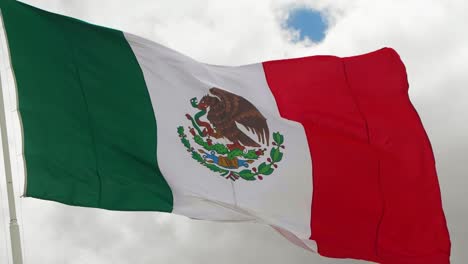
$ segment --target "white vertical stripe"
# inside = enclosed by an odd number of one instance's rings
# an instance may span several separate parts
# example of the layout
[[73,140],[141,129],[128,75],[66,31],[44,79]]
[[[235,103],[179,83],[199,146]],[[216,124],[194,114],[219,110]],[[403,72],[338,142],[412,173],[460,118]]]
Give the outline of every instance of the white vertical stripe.
[[[174,213],[200,219],[227,221],[257,221],[277,227],[305,241],[310,238],[310,225],[312,190],[312,165],[305,132],[301,124],[281,118],[274,97],[267,84],[262,64],[255,64],[237,67],[226,67],[203,64],[160,45],[133,35],[125,34],[135,54],[142,69],[154,109],[158,128],[158,161],[161,171],[174,192]],[[180,142],[176,129],[180,125],[187,127],[191,123],[186,119],[185,114],[193,114],[197,111],[190,104],[190,99],[194,97],[200,98],[208,93],[211,87],[217,87],[241,96],[253,103],[266,118],[271,133],[278,131],[284,135],[286,148],[283,159],[272,175],[265,176],[263,180],[249,181],[241,179],[233,182],[209,170],[195,161]],[[270,145],[264,159],[269,156]],[[258,161],[251,166],[259,166]]]

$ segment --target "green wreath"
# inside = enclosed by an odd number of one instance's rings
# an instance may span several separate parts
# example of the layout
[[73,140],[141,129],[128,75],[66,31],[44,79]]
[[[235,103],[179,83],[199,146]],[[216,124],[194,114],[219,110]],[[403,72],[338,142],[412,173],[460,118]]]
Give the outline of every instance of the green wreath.
[[241,178],[248,181],[263,180],[264,175],[265,176],[271,175],[278,166],[283,157],[282,149],[285,149],[284,142],[284,136],[278,132],[273,133],[273,138],[272,147],[269,152],[269,156],[266,161],[261,163],[256,167],[249,169],[244,169],[238,172],[221,167],[213,163],[208,162],[201,154],[205,150],[214,152],[220,155],[225,155],[229,159],[234,159],[238,157],[242,157],[251,163],[263,156],[266,149],[262,150],[248,150],[247,152],[237,149],[229,150],[225,145],[218,143],[214,144],[210,144],[202,137],[196,134],[193,136],[193,140],[204,149],[196,151],[194,147],[192,147],[185,133],[184,127],[180,126],[177,129],[178,134],[182,143],[185,147],[187,151],[191,153],[192,158],[207,168],[214,172],[220,173],[221,176],[234,180]]

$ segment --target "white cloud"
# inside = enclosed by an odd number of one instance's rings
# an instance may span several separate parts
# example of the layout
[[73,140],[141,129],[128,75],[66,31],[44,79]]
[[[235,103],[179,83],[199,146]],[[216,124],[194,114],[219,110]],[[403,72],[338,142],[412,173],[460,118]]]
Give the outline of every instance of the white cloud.
[[[361,0],[356,1],[334,0],[267,0],[259,1],[174,0],[165,2],[146,0],[131,1],[117,0],[87,0],[51,1],[27,0],[32,4],[49,10],[83,19],[90,22],[120,29],[154,40],[204,62],[215,64],[234,65],[291,57],[325,54],[344,56],[354,55],[374,50],[384,46],[394,47],[400,54],[407,67],[411,89],[410,94],[432,141],[437,161],[444,204],[453,243],[452,263],[465,263],[468,259],[468,253],[465,249],[468,245],[468,181],[466,177],[468,158],[468,88],[468,35],[466,31],[468,19],[462,10],[468,10],[468,2],[461,0]],[[21,213],[27,263],[248,263],[362,263],[357,261],[325,259],[295,247],[266,227],[248,224],[223,224],[192,221],[181,217],[154,213],[121,213],[70,207],[32,199],[23,199]],[[297,6],[309,6],[325,12],[330,22],[327,38],[318,45],[290,42],[291,32],[286,32],[281,25],[289,9]],[[0,261],[4,260],[5,242],[0,241]],[[6,231],[5,224],[1,222],[0,234]]]

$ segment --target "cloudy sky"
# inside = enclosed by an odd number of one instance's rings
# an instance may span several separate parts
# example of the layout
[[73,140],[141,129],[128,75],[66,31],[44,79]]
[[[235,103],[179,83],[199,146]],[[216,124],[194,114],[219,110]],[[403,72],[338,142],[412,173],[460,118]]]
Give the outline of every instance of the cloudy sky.
[[[411,98],[422,119],[435,151],[444,206],[452,239],[452,263],[459,264],[468,262],[468,121],[468,17],[464,11],[468,9],[468,0],[296,0],[244,0],[230,1],[208,0],[173,0],[169,1],[135,0],[131,1],[119,0],[26,0],[24,1],[41,8],[143,36],[186,54],[200,61],[212,64],[239,65],[275,59],[324,54],[343,56],[357,55],[387,46],[396,48],[408,68]],[[17,200],[26,264],[56,264],[191,263],[365,263],[360,261],[327,259],[305,251],[291,244],[267,227],[251,224],[225,224],[196,221],[173,215],[154,213],[127,213],[72,207],[28,198]],[[307,39],[300,40],[298,32],[285,27],[289,12],[296,8],[313,8],[323,13],[329,25],[324,40],[317,44]],[[8,243],[4,238],[7,231],[7,217],[5,185],[0,174],[0,263],[9,263]],[[16,180],[17,195],[22,187]]]

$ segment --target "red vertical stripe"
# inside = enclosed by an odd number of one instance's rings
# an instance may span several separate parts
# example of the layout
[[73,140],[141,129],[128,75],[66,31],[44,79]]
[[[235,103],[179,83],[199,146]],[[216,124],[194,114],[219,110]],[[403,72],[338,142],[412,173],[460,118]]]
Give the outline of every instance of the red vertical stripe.
[[450,244],[440,199],[440,193],[430,144],[417,114],[408,99],[406,74],[404,66],[396,53],[390,49],[383,49],[369,54],[342,59],[337,57],[323,56],[268,62],[263,64],[267,80],[277,102],[281,115],[285,118],[302,123],[305,129],[312,158],[314,193],[312,201],[311,238],[317,242],[320,254],[331,257],[364,259],[384,263],[449,263]]

